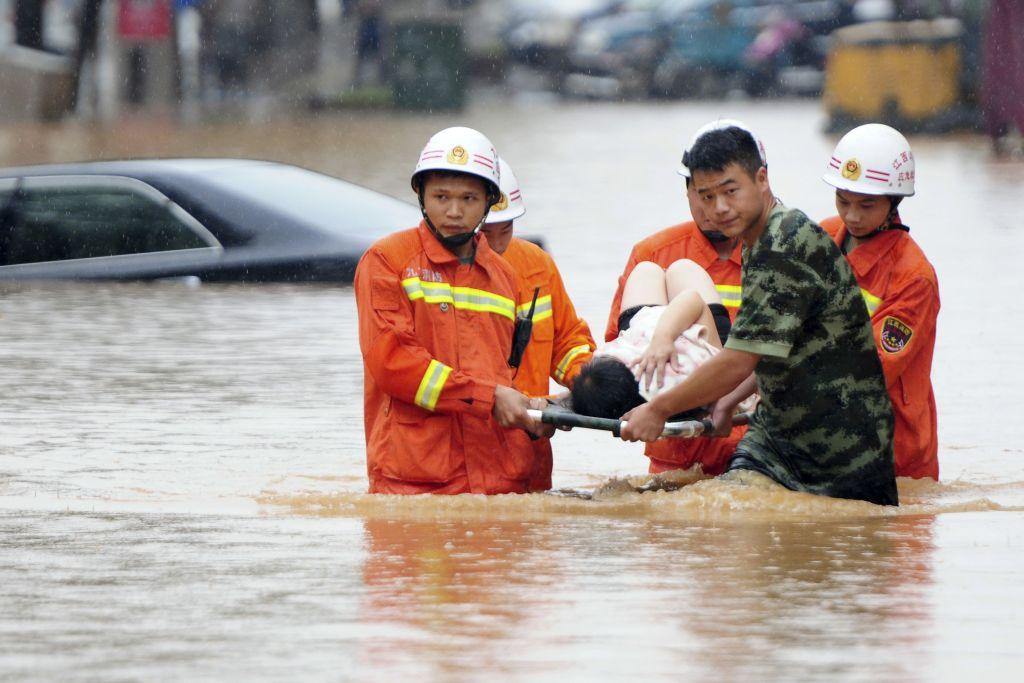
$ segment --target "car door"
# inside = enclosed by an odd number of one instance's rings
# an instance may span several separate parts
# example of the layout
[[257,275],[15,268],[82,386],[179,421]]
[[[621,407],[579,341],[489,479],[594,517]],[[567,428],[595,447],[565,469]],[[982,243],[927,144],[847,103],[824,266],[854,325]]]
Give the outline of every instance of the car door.
[[223,248],[213,235],[194,218],[153,187],[139,180],[127,177],[82,175],[78,176],[42,176],[0,180],[0,279],[45,278],[116,279],[141,279],[195,275],[216,264],[222,258]]

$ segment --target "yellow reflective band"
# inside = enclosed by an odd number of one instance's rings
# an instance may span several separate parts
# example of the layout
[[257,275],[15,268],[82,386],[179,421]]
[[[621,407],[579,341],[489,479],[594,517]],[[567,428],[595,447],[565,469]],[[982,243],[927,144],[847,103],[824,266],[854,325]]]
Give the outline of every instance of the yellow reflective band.
[[[551,295],[546,295],[538,298],[535,306],[532,321],[537,322],[552,317],[552,300]],[[517,315],[525,317],[529,311],[533,300],[520,304],[517,308]]]
[[464,287],[453,287],[454,306],[459,309],[495,313],[511,319],[515,318],[515,303],[510,299],[482,290]]
[[556,381],[562,382],[566,372],[571,363],[577,356],[590,351],[589,345],[582,345],[573,348],[566,354],[556,367],[555,376]]
[[866,304],[867,309],[869,313],[869,316],[873,316],[880,306],[882,302],[882,299],[873,295],[865,289],[861,288],[861,292]]
[[742,299],[742,290],[741,286],[733,285],[716,285],[716,289],[720,296],[722,304],[727,307],[737,308],[740,307]]
[[512,300],[502,296],[481,290],[465,287],[452,287],[447,283],[424,282],[418,277],[402,280],[402,287],[411,301],[422,300],[429,304],[449,304],[458,309],[495,313],[511,319],[515,317],[515,306]]
[[434,410],[442,390],[452,370],[451,368],[435,360],[431,360],[422,378],[415,397],[414,402],[421,407],[430,411]]

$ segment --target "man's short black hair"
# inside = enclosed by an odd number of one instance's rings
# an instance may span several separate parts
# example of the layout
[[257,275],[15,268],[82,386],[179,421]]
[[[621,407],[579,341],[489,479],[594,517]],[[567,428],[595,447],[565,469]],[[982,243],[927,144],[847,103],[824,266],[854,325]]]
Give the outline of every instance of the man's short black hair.
[[683,162],[689,170],[692,177],[696,171],[722,171],[733,162],[738,163],[752,179],[763,165],[757,143],[748,131],[733,126],[726,128],[709,131],[701,136],[684,155]]
[[639,392],[639,384],[632,371],[622,362],[613,357],[596,357],[582,367],[573,384],[571,392],[573,411],[579,414],[602,418],[617,419],[645,401]]

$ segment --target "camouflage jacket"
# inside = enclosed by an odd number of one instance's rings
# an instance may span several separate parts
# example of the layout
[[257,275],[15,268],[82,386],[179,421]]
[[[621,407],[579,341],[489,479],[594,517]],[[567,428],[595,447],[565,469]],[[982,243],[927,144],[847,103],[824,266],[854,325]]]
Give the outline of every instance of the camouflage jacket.
[[861,499],[880,504],[898,504],[893,461],[893,415],[866,308],[852,270],[836,245],[822,229],[798,210],[775,207],[759,240],[743,252],[742,281],[744,300],[725,347],[762,356],[755,369],[761,400],[747,433],[737,448],[737,467],[759,470],[790,489],[843,498]]

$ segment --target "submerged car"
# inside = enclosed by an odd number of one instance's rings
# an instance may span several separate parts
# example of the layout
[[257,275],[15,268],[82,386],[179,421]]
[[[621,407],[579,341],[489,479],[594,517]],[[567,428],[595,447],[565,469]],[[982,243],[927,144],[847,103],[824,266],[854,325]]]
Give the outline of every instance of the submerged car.
[[203,281],[351,281],[359,258],[374,241],[391,232],[418,224],[421,213],[414,205],[326,175],[280,163],[235,159],[171,159],[67,164],[0,169],[0,279],[151,279],[196,277]]

